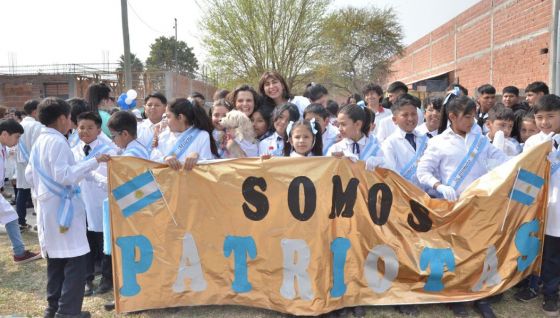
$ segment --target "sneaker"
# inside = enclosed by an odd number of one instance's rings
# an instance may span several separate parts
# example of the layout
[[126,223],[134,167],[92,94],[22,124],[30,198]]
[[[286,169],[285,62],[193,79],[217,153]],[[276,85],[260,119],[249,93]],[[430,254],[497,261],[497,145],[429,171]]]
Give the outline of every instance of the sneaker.
[[20,232],[23,233],[27,231],[32,229],[32,226],[28,224],[24,224],[26,225],[19,225]]
[[536,290],[532,288],[528,287],[520,290],[514,294],[514,298],[519,301],[523,302],[527,302],[539,296],[537,290]]
[[104,309],[107,311],[111,311],[115,309],[115,302],[113,301],[111,301],[104,304]]
[[413,316],[415,317],[419,315],[419,311],[417,306],[413,305],[398,305],[394,307],[400,314],[408,316]]
[[465,304],[466,303],[460,302],[458,303],[453,303],[449,304],[450,309],[453,311],[454,317],[469,317],[469,312]]
[[22,255],[18,256],[14,255],[13,257],[14,263],[19,264],[23,264],[42,258],[41,254],[39,253],[35,253],[28,250],[26,250]]
[[94,288],[93,281],[86,281],[84,293],[84,297],[88,297],[93,295]]
[[546,316],[551,317],[557,317],[559,316],[558,297],[557,295],[547,296],[545,294],[544,299],[542,306],[544,312]]
[[94,293],[97,294],[103,294],[108,292],[113,289],[113,285],[112,281],[103,277],[102,277],[101,281],[99,285],[95,290]]

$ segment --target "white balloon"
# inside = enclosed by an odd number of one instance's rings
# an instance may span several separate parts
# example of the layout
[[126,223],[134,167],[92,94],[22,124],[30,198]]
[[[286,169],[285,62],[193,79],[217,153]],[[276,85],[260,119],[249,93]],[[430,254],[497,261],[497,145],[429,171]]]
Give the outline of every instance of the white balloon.
[[127,105],[131,105],[134,100],[133,98],[127,97],[125,100],[125,102]]
[[133,89],[129,89],[131,90],[128,90],[126,94],[127,96],[127,98],[136,99],[137,95],[137,92]]

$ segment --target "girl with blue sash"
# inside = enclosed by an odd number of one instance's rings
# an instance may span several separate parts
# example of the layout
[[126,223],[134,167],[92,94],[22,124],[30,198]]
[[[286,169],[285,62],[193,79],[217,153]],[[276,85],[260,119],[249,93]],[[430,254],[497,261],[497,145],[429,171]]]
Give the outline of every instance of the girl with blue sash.
[[380,166],[385,167],[380,143],[377,140],[373,134],[370,134],[370,130],[373,113],[370,109],[363,108],[355,104],[350,104],[342,107],[338,113],[337,118],[339,125],[339,129],[342,140],[336,143],[328,149],[327,154],[329,157],[331,155],[339,158],[344,157],[349,157],[352,161],[361,160],[366,161],[366,169],[372,171],[375,167]]
[[336,143],[339,139],[339,132],[338,128],[331,124],[329,119],[330,113],[320,104],[313,103],[306,107],[304,111],[304,119],[309,121],[314,118],[320,127],[322,138],[322,143],[323,155],[326,155],[329,148]]
[[298,121],[300,116],[297,107],[292,104],[288,103],[274,109],[272,119],[274,129],[274,133],[270,136],[262,140],[259,144],[259,156],[275,156],[279,157],[283,155],[284,140],[287,126],[290,121]]
[[159,135],[157,145],[152,151],[151,160],[167,163],[172,168],[177,170],[182,167],[188,170],[192,170],[199,159],[206,160],[215,158],[218,154],[217,148],[212,133],[212,128],[210,119],[203,108],[194,105],[185,98],[179,98],[170,102],[167,107],[166,111],[169,129]]

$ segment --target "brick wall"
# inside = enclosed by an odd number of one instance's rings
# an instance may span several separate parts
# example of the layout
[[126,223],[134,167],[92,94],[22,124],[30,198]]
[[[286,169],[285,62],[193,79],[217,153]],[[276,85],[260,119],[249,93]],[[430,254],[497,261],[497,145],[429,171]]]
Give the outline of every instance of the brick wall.
[[[393,73],[387,78],[387,83],[397,80],[410,84],[442,74],[449,73],[451,79],[455,79],[473,93],[478,86],[487,83],[494,85],[500,92],[504,86],[513,85],[523,89],[531,82],[539,80],[549,83],[552,47],[551,46],[551,30],[553,26],[553,0],[482,0],[462,13],[408,46],[403,56],[395,60],[392,66]],[[545,54],[541,49],[549,49]]]

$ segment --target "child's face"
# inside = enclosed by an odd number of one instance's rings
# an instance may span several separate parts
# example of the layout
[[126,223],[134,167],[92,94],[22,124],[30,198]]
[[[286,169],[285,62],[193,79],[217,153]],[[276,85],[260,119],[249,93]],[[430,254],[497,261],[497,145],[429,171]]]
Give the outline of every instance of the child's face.
[[560,110],[555,111],[540,111],[535,114],[535,120],[537,128],[544,133],[548,134],[552,132],[556,133],[560,133]]
[[350,117],[343,113],[339,113],[337,117],[339,125],[339,131],[342,138],[348,138],[356,141],[360,139],[362,135],[361,128],[363,124],[362,120],[353,121]]
[[98,136],[101,132],[101,128],[97,127],[96,123],[92,120],[84,119],[78,121],[78,125],[77,128],[79,137],[85,144],[89,144],[97,139]]
[[242,112],[249,117],[253,113],[254,109],[254,101],[253,94],[249,91],[239,91],[238,93],[235,101],[235,105],[236,109]]
[[495,104],[495,94],[483,94],[479,96],[478,101],[480,105],[481,110],[483,113],[487,113]]
[[537,92],[539,93],[533,92],[526,92],[526,101],[529,105],[529,106],[533,107],[541,96],[545,95],[544,94],[543,92]]
[[264,135],[269,128],[269,125],[262,116],[263,115],[259,112],[254,112],[251,118],[253,126],[253,128],[257,137]]
[[227,108],[224,106],[214,106],[212,112],[212,122],[214,129],[219,130],[223,130],[224,128],[220,125],[220,120],[225,117],[228,112]]
[[449,118],[452,123],[452,128],[454,132],[460,135],[466,135],[471,129],[474,123],[475,111],[470,112],[472,113],[462,113],[458,114],[452,113],[449,114]]
[[316,122],[317,123],[318,123],[322,132],[324,132],[325,131],[328,124],[328,118],[326,119],[320,118],[322,117],[314,113],[312,113],[310,112],[305,114],[305,120],[310,121],[314,118]]
[[169,109],[169,107],[167,107],[166,115],[168,123],[168,126],[171,132],[181,132],[185,130],[186,128],[186,123],[183,115],[181,113],[177,116],[172,112]]
[[377,106],[379,103],[380,96],[374,91],[370,91],[364,96],[365,102],[366,102],[368,106]]
[[2,131],[0,135],[0,140],[1,144],[6,146],[9,147],[13,147],[18,144],[21,135],[20,133],[16,133],[10,134],[6,131]]
[[110,137],[113,141],[119,148],[124,149],[126,148],[129,142],[130,141],[126,138],[129,134],[125,131],[117,131],[110,129]]
[[520,136],[522,144],[523,143],[530,137],[538,133],[539,131],[534,121],[528,120],[523,120],[522,123],[520,131]]
[[512,107],[518,103],[518,96],[512,93],[504,93],[502,97],[502,102],[506,107],[510,108]]
[[289,122],[289,111],[285,109],[280,115],[274,122],[274,128],[278,135],[283,136],[285,133],[287,125]]
[[311,131],[304,125],[300,125],[296,127],[291,131],[290,143],[293,147],[295,152],[301,155],[306,155],[312,150],[314,142],[314,137]]
[[511,136],[511,132],[513,128],[513,121],[507,120],[496,120],[492,121],[487,121],[486,124],[489,130],[488,134],[491,140],[494,136],[497,131],[503,131],[505,138],[507,138]]
[[411,105],[406,105],[402,107],[397,111],[393,115],[393,120],[396,125],[401,129],[408,133],[410,133],[414,130],[417,125],[418,121],[418,115],[415,106]]
[[159,98],[151,97],[147,100],[145,107],[145,114],[148,119],[153,123],[157,123],[161,121],[162,117],[165,112],[166,109],[165,104],[163,104]]
[[438,128],[441,120],[441,112],[435,109],[432,104],[428,104],[425,110],[425,119],[426,125],[429,131],[432,131]]
[[282,98],[282,97],[284,90],[282,84],[278,79],[271,77],[265,81],[264,85],[264,89],[265,95],[274,100],[277,99]]

